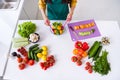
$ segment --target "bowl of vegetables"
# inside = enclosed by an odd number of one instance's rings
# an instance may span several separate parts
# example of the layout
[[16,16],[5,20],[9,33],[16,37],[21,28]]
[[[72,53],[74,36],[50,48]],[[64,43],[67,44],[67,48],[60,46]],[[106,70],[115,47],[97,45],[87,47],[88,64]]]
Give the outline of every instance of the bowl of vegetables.
[[62,24],[63,23],[58,22],[54,22],[53,24],[52,22],[51,30],[53,34],[58,35],[62,35],[64,32],[64,28]]

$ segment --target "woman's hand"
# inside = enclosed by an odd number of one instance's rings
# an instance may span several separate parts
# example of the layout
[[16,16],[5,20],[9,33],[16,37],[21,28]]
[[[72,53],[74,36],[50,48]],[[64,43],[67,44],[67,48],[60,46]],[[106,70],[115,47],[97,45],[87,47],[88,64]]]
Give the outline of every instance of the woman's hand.
[[71,11],[67,16],[66,21],[70,22],[72,19],[72,17],[73,13]]
[[48,26],[50,26],[50,21],[46,16],[44,19],[45,24]]

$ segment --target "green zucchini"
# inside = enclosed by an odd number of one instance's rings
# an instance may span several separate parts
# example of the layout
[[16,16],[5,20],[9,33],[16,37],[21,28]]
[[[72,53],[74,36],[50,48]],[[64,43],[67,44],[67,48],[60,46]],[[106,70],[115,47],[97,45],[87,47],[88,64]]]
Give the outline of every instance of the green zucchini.
[[97,59],[99,56],[102,49],[102,45],[101,47],[100,45],[96,53],[97,54],[93,57],[93,61],[97,60]]
[[89,58],[93,57],[93,55],[94,57],[98,49],[101,44],[100,42],[96,41],[95,41],[93,45],[88,52],[88,54]]

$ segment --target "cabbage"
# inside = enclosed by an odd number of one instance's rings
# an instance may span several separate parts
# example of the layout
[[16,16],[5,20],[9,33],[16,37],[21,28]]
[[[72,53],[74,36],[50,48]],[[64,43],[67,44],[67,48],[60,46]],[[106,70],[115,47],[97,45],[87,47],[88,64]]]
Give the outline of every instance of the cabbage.
[[35,32],[36,30],[36,25],[30,21],[31,22],[23,22],[23,23],[18,25],[18,33],[21,37],[28,38],[30,34]]

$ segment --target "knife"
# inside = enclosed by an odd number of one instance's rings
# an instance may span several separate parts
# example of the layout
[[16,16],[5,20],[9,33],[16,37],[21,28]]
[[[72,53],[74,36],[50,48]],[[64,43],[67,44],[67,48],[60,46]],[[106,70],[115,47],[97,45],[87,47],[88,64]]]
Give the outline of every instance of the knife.
[[79,38],[77,34],[74,29],[70,26],[69,27],[70,29],[75,36],[75,37],[78,41]]

